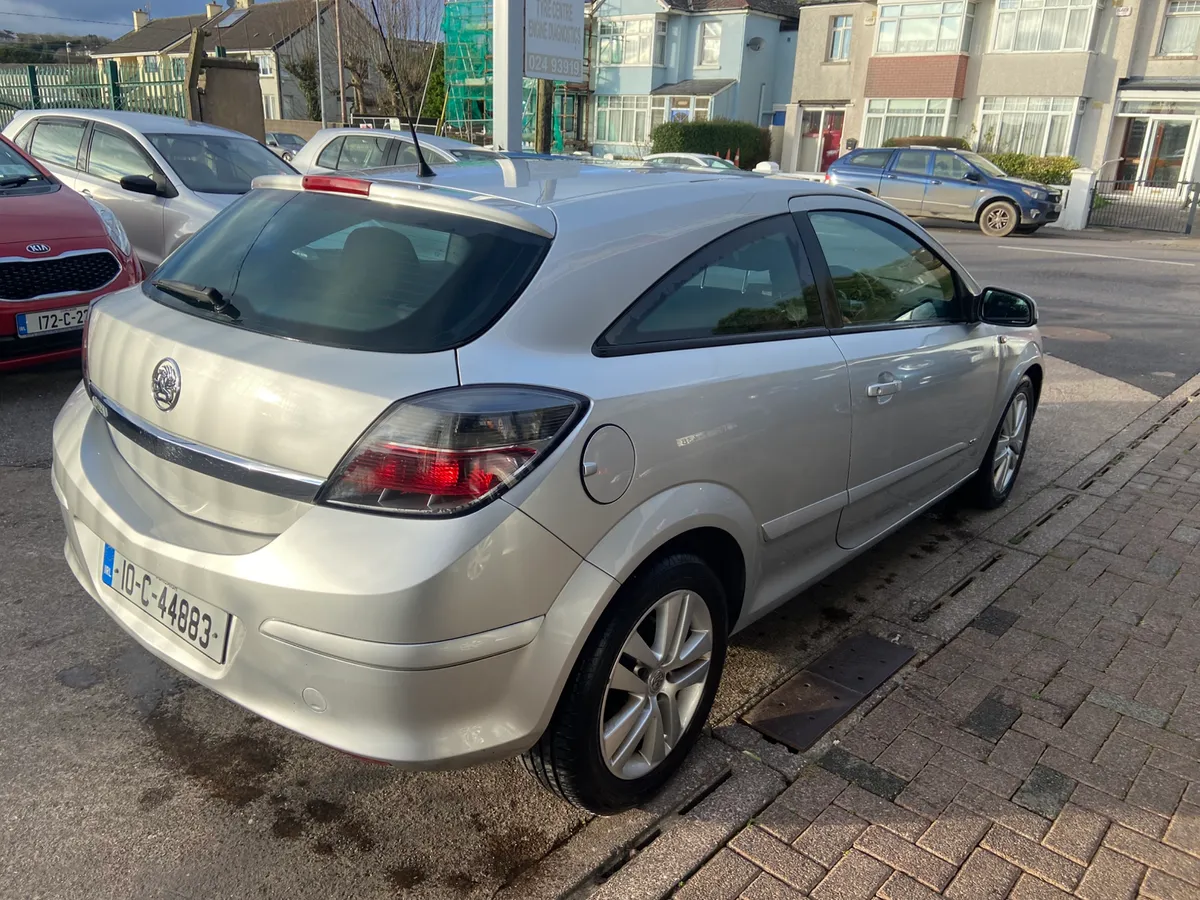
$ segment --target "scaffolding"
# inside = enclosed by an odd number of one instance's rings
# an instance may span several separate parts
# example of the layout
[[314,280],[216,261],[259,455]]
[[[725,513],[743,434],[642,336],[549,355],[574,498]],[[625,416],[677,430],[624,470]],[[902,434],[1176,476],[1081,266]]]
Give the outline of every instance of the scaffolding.
[[[445,64],[446,104],[444,118],[443,133],[479,144],[492,144],[493,88],[493,64],[492,57],[493,9],[491,0],[448,0],[444,8],[443,27],[446,41]],[[533,145],[535,127],[536,83],[535,79],[525,79],[523,84],[522,113],[523,144]],[[563,145],[561,125],[562,85],[556,85],[553,125],[553,148],[561,152]]]

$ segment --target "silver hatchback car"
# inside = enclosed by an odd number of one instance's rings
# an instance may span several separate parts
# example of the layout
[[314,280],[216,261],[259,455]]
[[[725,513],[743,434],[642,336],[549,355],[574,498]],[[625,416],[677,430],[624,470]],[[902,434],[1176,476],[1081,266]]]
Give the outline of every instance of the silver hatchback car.
[[929,235],[885,204],[856,192],[806,182],[676,170],[597,168],[566,160],[507,160],[458,166],[422,183],[409,173],[268,177],[169,258],[150,281],[97,302],[85,338],[85,377],[55,422],[53,481],[67,527],[66,558],[84,589],[147,650],[212,690],[286,727],[347,752],[415,769],[456,766],[521,753],[541,783],[580,806],[607,814],[644,801],[679,764],[707,719],[731,636],[961,486],[989,507],[1006,500],[1020,467],[1044,372],[1033,301],[1019,294],[978,285]]

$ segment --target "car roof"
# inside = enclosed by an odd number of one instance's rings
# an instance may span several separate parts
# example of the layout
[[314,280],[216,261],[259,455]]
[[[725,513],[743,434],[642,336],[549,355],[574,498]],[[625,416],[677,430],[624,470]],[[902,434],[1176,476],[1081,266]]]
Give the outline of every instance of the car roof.
[[68,109],[45,109],[18,113],[18,119],[53,117],[83,118],[101,123],[115,125],[138,133],[208,133],[252,139],[246,134],[214,125],[171,116],[134,112],[88,109]]
[[[366,129],[351,127],[324,128],[314,135],[313,141],[324,140],[334,136],[345,134],[382,134],[388,136],[392,136],[411,141],[411,137],[407,130],[383,129],[376,128]],[[443,149],[470,149],[484,151],[484,149],[468,142],[452,138],[418,132],[418,139],[421,144]]]

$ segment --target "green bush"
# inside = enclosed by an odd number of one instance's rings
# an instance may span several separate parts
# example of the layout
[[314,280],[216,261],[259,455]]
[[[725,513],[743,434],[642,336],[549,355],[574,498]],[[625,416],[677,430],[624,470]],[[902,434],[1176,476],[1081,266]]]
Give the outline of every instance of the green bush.
[[716,119],[696,122],[664,122],[653,129],[651,136],[651,145],[653,153],[683,152],[713,154],[724,158],[728,152],[730,158],[740,153],[740,166],[744,169],[752,169],[759,163],[770,158],[770,130],[747,123],[728,120]]
[[883,147],[891,148],[896,147],[927,146],[968,150],[971,146],[964,138],[949,136],[909,136],[907,137],[897,137],[886,139],[883,143]]
[[1023,178],[1046,184],[1065,185],[1070,183],[1072,170],[1079,167],[1078,161],[1071,157],[1061,156],[1042,157],[1019,153],[982,154],[1012,177]]

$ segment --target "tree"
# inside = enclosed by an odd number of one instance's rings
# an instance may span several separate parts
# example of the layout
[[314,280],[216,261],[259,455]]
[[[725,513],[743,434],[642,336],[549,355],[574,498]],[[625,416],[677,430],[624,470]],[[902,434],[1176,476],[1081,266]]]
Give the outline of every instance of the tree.
[[[378,26],[372,40],[362,36],[363,43],[361,51],[371,59],[390,96],[380,98],[380,104],[394,114],[405,112],[415,115],[425,110],[417,110],[430,70],[431,58],[436,71],[439,67],[437,59],[441,38],[442,0],[375,0],[375,7],[378,11]],[[375,12],[369,0],[357,0],[364,21],[369,25],[376,25]],[[343,19],[343,45],[349,40],[344,20],[359,18],[352,15]],[[441,114],[440,97],[434,114]],[[431,97],[427,96],[425,107],[429,109]],[[347,0],[346,7],[352,6],[355,0]]]
[[436,47],[433,65],[429,75],[428,86],[425,93],[425,102],[420,112],[420,118],[437,118],[441,116],[446,96],[445,79],[445,44],[439,43]]
[[290,56],[283,61],[283,68],[295,79],[298,86],[305,98],[309,120],[320,121],[322,116],[318,66],[315,53],[304,53],[300,55]]

